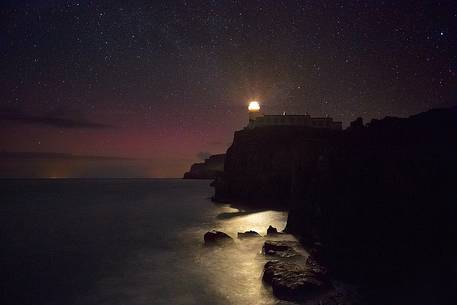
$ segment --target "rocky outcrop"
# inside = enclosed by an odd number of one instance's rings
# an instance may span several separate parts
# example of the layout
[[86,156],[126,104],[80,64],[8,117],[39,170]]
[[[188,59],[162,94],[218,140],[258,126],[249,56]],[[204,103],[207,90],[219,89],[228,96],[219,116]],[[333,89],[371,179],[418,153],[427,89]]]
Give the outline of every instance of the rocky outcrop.
[[224,245],[228,243],[233,243],[233,240],[230,236],[225,233],[220,231],[213,230],[204,234],[204,239],[205,245]]
[[244,232],[239,232],[238,234],[238,238],[240,239],[257,238],[262,236],[258,233],[254,231],[250,230],[243,233]]
[[[417,293],[425,293],[427,285],[443,291],[439,293],[443,297],[456,283],[457,239],[456,210],[457,154],[457,112],[455,108],[448,110],[436,110],[403,119],[393,118],[374,120],[366,126],[355,124],[332,142],[331,147],[319,157],[312,179],[306,182],[302,179],[303,193],[291,206],[286,232],[300,235],[307,242],[320,241],[323,246],[319,253],[329,267],[343,277],[353,280],[368,282],[380,288],[389,289],[405,286]],[[428,284],[415,280],[426,275]],[[447,290],[439,284],[440,279],[447,283]],[[430,289],[430,295],[438,294]]]
[[298,242],[294,241],[280,241],[266,240],[263,247],[264,252],[273,251],[284,251],[290,249],[298,244]]
[[225,154],[218,154],[209,157],[209,158],[204,160],[204,162],[200,163],[196,163],[191,166],[190,171],[185,173],[183,179],[214,179],[224,171]]
[[284,258],[290,258],[300,256],[302,255],[296,251],[295,248],[299,245],[298,242],[294,241],[279,241],[267,240],[264,244],[262,250],[264,254],[268,256],[272,256]]
[[305,245],[312,245],[317,256],[339,277],[353,281],[359,281],[395,296],[402,294],[413,303],[415,294],[420,295],[419,299],[426,300],[434,295],[440,297],[432,302],[438,304],[457,299],[448,293],[457,285],[457,241],[456,210],[457,194],[457,108],[433,110],[406,118],[394,118],[390,117],[365,124],[359,118],[345,131],[308,130],[304,128],[270,127],[239,131],[235,133],[234,142],[227,152],[224,175],[215,180],[215,198],[243,202],[252,206],[269,204],[275,207],[290,209],[286,231],[299,236]]
[[[281,302],[297,302],[295,304],[324,305],[352,305],[361,304],[359,296],[358,289],[354,287],[346,287],[339,284],[335,285],[329,275],[327,268],[321,264],[317,258],[307,254],[299,242],[292,240],[266,240],[263,247],[263,252],[268,259],[273,255],[275,259],[267,262],[264,267],[263,281],[272,286],[273,294],[282,301],[277,304],[293,304]],[[287,253],[293,253],[293,255],[284,255]]]
[[318,259],[317,259],[311,255],[309,255],[306,260],[305,264],[308,269],[312,272],[316,274],[320,274],[322,276],[326,276],[328,273],[328,269],[320,263]]
[[272,286],[274,295],[279,298],[285,300],[296,301],[305,300],[316,295],[329,287],[329,282],[324,277],[305,268],[302,265],[291,262],[274,260],[266,263],[264,269],[263,280]]
[[214,199],[219,202],[228,200],[253,205],[264,206],[268,205],[281,208],[287,207],[294,194],[300,187],[298,178],[305,173],[309,174],[315,171],[316,161],[321,153],[328,147],[328,142],[342,131],[286,126],[271,126],[260,128],[243,130],[235,132],[233,143],[227,151],[223,174],[214,181],[215,191]]
[[279,232],[278,232],[277,228],[274,227],[270,225],[269,226],[267,229],[267,236],[274,236],[279,234],[283,234]]

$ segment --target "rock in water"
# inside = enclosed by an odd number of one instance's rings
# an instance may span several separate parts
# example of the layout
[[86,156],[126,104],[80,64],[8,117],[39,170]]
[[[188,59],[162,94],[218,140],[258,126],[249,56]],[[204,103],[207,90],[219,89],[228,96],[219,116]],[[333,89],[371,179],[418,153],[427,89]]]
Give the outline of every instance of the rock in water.
[[266,255],[276,256],[278,257],[287,258],[301,256],[301,255],[293,248],[299,246],[298,242],[294,241],[278,241],[266,240],[263,246],[263,253]]
[[230,236],[225,233],[220,231],[213,230],[204,234],[204,240],[206,245],[213,245],[218,244],[220,245],[229,242],[233,242],[233,240]]
[[295,301],[303,300],[307,298],[312,297],[329,287],[328,281],[320,275],[312,272],[299,265],[294,263],[274,260],[276,261],[270,261],[265,264],[264,269],[263,280],[272,286],[274,295],[279,298],[284,300]]
[[262,236],[258,233],[254,231],[250,230],[243,233],[241,232],[238,233],[238,237],[239,239],[254,238],[260,237]]
[[263,246],[264,251],[271,251],[269,250],[276,251],[285,251],[293,248],[299,246],[299,242],[295,241],[282,241],[266,240]]
[[270,225],[267,230],[267,235],[271,235],[280,234],[276,228]]

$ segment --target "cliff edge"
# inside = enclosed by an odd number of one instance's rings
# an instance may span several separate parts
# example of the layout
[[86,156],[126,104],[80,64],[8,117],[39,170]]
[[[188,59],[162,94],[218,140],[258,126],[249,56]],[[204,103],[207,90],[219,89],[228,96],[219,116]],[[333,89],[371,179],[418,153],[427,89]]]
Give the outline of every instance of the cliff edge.
[[330,142],[342,131],[289,126],[270,126],[260,128],[239,130],[235,132],[233,144],[227,149],[224,173],[215,180],[215,201],[224,201],[228,200],[239,203],[245,203],[249,205],[270,206],[277,208],[287,208],[291,200],[296,194],[300,178],[306,171],[310,178],[315,170],[317,158],[328,148]]
[[218,155],[213,155],[206,159],[201,163],[196,163],[192,165],[189,171],[184,174],[183,179],[214,179],[224,171],[225,154],[216,154]]
[[254,205],[271,206],[290,209],[286,231],[299,236],[304,244],[327,264],[336,276],[365,286],[373,304],[402,302],[406,304],[442,304],[455,299],[457,267],[457,194],[455,190],[457,183],[457,107],[447,109],[435,109],[406,118],[387,117],[381,120],[373,120],[365,126],[360,118],[343,131],[279,127],[269,127],[238,131],[227,153],[224,174],[215,180],[215,199]]

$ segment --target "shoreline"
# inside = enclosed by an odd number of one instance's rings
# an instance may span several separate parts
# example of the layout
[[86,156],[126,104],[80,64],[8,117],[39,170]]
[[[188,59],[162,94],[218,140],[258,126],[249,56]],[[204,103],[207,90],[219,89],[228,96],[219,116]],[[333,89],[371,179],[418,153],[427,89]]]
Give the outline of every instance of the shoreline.
[[289,305],[314,304],[318,305],[331,304],[349,305],[360,304],[360,297],[355,287],[337,281],[328,274],[328,269],[322,265],[318,261],[301,243],[294,235],[278,231],[270,225],[265,236],[253,231],[239,232],[236,239],[220,231],[208,231],[204,237],[204,246],[209,247],[220,247],[224,252],[235,246],[234,241],[242,244],[247,240],[260,240],[262,245],[258,250],[265,259],[262,274],[260,281],[272,290],[273,297],[277,300],[277,305],[284,301]]
[[279,207],[289,212],[285,231],[298,237],[304,246],[321,260],[338,279],[363,285],[371,304],[387,304],[442,305],[457,299],[457,228],[454,223],[457,218],[455,185],[457,181],[457,142],[454,136],[457,132],[457,106],[446,109],[434,109],[404,118],[389,117],[364,124],[360,117],[344,130],[333,133],[325,133],[318,129],[280,126],[269,126],[235,131],[233,143],[227,151],[223,172],[211,184],[215,189],[214,200],[229,203],[234,200],[250,205],[253,209]]

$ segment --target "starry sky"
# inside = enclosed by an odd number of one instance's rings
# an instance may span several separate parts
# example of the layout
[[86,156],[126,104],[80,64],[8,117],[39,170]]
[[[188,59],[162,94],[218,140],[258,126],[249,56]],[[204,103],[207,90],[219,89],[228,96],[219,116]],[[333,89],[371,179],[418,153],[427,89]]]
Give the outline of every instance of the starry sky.
[[232,141],[234,132],[247,124],[247,104],[250,99],[259,99],[265,113],[309,113],[314,116],[329,115],[346,125],[359,116],[367,120],[391,115],[406,116],[433,108],[455,105],[457,82],[457,5],[454,1],[137,1],[2,1],[0,17],[0,93],[0,177],[180,177],[189,166],[210,154],[224,152]]

